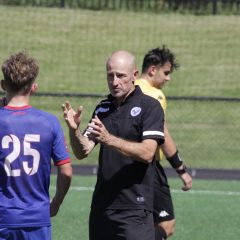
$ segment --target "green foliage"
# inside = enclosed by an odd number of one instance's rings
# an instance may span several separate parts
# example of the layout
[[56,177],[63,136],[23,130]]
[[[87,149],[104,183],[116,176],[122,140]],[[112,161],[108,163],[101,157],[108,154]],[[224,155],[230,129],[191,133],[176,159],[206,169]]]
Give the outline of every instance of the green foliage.
[[0,0],[0,4],[2,5],[17,6],[38,6],[51,7],[55,6],[56,7],[60,7],[61,5],[61,0]]
[[238,0],[227,1],[225,0],[185,0],[183,1],[175,0],[113,0],[51,0],[0,0],[0,4],[4,5],[17,6],[32,6],[55,7],[78,8],[94,10],[107,10],[120,11],[118,10],[129,11],[154,12],[156,13],[171,12],[177,12],[187,14],[191,13],[198,14],[239,14],[240,4]]

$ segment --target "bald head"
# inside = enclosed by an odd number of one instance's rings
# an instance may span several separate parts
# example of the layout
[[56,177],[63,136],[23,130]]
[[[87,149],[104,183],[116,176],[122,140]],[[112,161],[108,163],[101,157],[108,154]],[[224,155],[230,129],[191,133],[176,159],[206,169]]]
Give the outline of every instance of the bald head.
[[108,59],[106,64],[107,76],[108,83],[109,89],[112,95],[112,96],[117,97],[116,98],[119,103],[125,100],[128,95],[135,89],[134,84],[134,82],[138,74],[138,73],[135,62],[135,57],[130,53],[126,51],[122,50],[113,53]]
[[107,70],[110,63],[112,66],[112,64],[124,67],[127,70],[134,71],[136,68],[135,59],[134,55],[127,51],[123,50],[118,50],[120,51],[113,52],[111,56],[108,59],[106,64]]

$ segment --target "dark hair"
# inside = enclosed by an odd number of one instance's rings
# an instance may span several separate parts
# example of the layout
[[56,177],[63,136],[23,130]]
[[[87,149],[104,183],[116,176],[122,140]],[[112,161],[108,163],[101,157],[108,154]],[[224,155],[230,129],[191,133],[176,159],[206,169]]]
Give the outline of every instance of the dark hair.
[[35,80],[38,74],[39,68],[37,63],[36,60],[30,57],[25,53],[24,52],[20,52],[10,56],[2,65],[2,70],[7,87],[11,90],[15,92],[17,92],[21,91],[25,94],[29,90],[32,84]]
[[156,66],[160,67],[164,65],[165,63],[170,62],[171,66],[171,71],[178,68],[179,66],[179,65],[176,61],[175,55],[167,48],[163,45],[163,47],[162,48],[158,48],[160,47],[151,50],[145,55],[142,66],[142,73],[146,73],[149,67],[153,65]]

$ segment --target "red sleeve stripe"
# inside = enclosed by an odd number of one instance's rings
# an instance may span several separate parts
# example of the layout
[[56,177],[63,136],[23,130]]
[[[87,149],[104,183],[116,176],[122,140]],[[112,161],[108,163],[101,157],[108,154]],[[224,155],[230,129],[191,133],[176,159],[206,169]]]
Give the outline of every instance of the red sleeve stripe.
[[53,164],[56,166],[64,165],[64,164],[72,162],[71,161],[71,159],[70,158],[66,159],[59,161]]

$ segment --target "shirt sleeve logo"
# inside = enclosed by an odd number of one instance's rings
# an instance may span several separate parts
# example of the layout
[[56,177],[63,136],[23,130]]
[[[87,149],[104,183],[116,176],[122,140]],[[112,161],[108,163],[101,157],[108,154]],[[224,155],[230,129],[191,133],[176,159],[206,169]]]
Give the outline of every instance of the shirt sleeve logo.
[[100,111],[100,113],[104,113],[109,111],[110,110],[109,107],[99,107],[95,112],[96,116]]
[[141,108],[139,107],[135,107],[131,109],[131,116],[134,117],[140,114],[141,112]]
[[163,98],[160,94],[157,98],[159,100],[163,100]]

